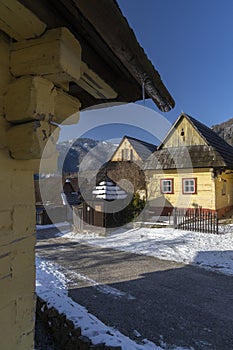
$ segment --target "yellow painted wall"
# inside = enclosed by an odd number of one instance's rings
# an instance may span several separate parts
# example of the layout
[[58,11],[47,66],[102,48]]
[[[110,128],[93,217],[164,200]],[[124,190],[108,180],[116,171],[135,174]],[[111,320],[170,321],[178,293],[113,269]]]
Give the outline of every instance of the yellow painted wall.
[[10,125],[4,120],[3,97],[7,86],[12,78],[9,72],[9,39],[4,34],[0,34],[0,146],[0,162],[1,166],[0,179],[0,191],[1,195],[0,208],[0,320],[0,348],[6,350],[24,350],[33,349],[35,296],[34,295],[35,274],[34,259],[35,233],[35,204],[33,181],[33,167],[31,161],[17,161],[10,158],[9,153],[6,147],[6,131]]
[[[39,165],[42,165],[43,172],[54,172],[57,166],[57,154],[55,150],[55,144],[58,137],[59,128],[52,134],[53,128],[46,117],[51,113],[51,104],[54,108],[54,113],[59,110],[58,117],[60,122],[80,107],[80,102],[66,94],[60,89],[55,99],[51,96],[52,101],[43,103],[48,91],[48,82],[32,72],[33,78],[29,77],[25,78],[29,83],[25,85],[19,77],[24,74],[14,74],[12,62],[12,47],[16,45],[29,45],[26,41],[12,44],[12,40],[4,33],[0,31],[0,162],[1,166],[0,179],[0,191],[1,195],[0,208],[0,336],[0,350],[25,350],[34,349],[35,292],[35,216],[34,173],[39,171]],[[66,60],[61,62],[67,67],[70,63],[69,58],[74,56],[69,52],[64,56]],[[75,66],[76,74],[80,69],[80,62],[77,54]],[[72,41],[76,39],[66,29],[56,30],[66,32]],[[33,114],[39,105],[41,109],[33,121]],[[34,58],[39,59],[31,47],[30,52]],[[27,62],[27,54],[21,54],[21,59]],[[19,109],[10,109],[11,103],[17,105]],[[34,86],[31,81],[44,83]],[[41,62],[38,61],[34,68],[37,69]],[[76,46],[81,50],[80,45],[76,41]],[[15,24],[13,15],[11,24]],[[36,109],[27,107],[33,105]],[[25,110],[28,114],[25,119]],[[50,59],[48,65],[52,63]],[[61,112],[61,102],[63,107]]]
[[111,161],[122,161],[122,150],[124,149],[128,149],[129,151],[129,156],[132,149],[132,154],[133,156],[131,160],[130,158],[127,160],[137,161],[141,161],[141,159],[136,152],[129,141],[126,139],[123,140],[123,141],[112,158]]
[[[203,139],[193,127],[188,120],[184,117],[183,117],[178,124],[177,124],[175,129],[173,129],[172,133],[169,137],[164,143],[163,148],[176,147],[185,146],[204,145],[206,144],[204,140]],[[184,136],[181,135],[181,133],[184,133]]]
[[[230,170],[224,172],[216,177],[212,172],[211,169],[194,169],[190,172],[183,170],[158,172],[151,170],[147,172],[147,181],[148,199],[152,199],[159,198],[170,202],[172,206],[183,207],[185,208],[199,206],[210,209],[217,210],[224,214],[224,210],[233,208],[233,175]],[[204,139],[199,134],[187,119],[185,116],[182,116],[176,126],[165,140],[162,148],[167,148],[187,146],[204,145],[206,144]],[[197,194],[185,195],[187,194],[182,194],[182,177],[197,177]],[[174,178],[174,194],[161,194],[160,187],[160,178]]]
[[[184,170],[180,170],[157,172],[153,170],[149,170],[146,172],[147,186],[148,200],[160,199],[160,202],[166,200],[174,207],[186,208],[191,207],[195,207],[200,206],[204,208],[215,209],[215,181],[212,176],[212,172],[208,169],[193,169],[190,171]],[[197,194],[182,194],[182,178],[197,178]],[[160,183],[160,179],[173,178],[174,180],[174,194],[161,194]]]
[[219,209],[228,207],[233,206],[233,175],[230,171],[226,171],[216,177],[215,182],[216,203],[216,209]]

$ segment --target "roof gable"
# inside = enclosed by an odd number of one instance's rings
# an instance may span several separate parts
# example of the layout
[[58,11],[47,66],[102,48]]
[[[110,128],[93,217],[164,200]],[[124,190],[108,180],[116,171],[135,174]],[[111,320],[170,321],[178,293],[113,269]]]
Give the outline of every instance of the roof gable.
[[165,169],[180,168],[185,168],[190,166],[190,160],[193,167],[226,167],[233,169],[233,147],[224,140],[208,127],[192,117],[183,113],[178,118],[155,153],[150,158],[145,166],[146,169],[167,168]]
[[192,122],[193,117],[192,120],[188,115],[184,114],[181,114],[170,129],[162,142],[157,149],[161,149],[175,147],[187,147],[197,145],[208,145],[208,144],[205,138],[200,131],[195,125],[196,124]]
[[[112,160],[120,160],[119,157],[119,153],[123,148],[124,150],[125,145],[131,145],[133,151],[136,152],[138,160],[145,161],[157,148],[157,146],[153,144],[125,135],[121,141],[118,147],[114,153],[111,159]],[[115,156],[118,155],[118,158]]]
[[136,152],[142,160],[146,160],[157,148],[157,146],[153,144],[131,137],[127,136],[126,137]]

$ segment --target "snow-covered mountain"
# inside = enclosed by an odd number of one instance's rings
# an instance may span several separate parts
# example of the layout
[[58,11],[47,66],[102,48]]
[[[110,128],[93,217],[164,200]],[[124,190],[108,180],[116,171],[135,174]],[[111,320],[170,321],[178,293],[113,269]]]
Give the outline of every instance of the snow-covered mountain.
[[57,144],[57,149],[59,153],[58,163],[59,169],[63,169],[63,173],[78,172],[80,169],[85,170],[92,170],[99,169],[101,165],[108,161],[110,159],[117,147],[117,145],[110,142],[104,141],[100,141],[87,138],[80,138],[76,139],[64,141]]
[[233,145],[233,118],[232,118],[228,120],[219,124],[215,125],[212,126],[212,130],[214,131],[227,142],[231,145]]

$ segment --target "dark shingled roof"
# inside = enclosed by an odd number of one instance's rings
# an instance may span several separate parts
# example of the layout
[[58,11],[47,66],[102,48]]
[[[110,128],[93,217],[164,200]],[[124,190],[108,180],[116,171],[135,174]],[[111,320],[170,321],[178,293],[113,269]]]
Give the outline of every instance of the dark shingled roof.
[[[150,156],[145,164],[145,169],[153,169],[157,170],[168,169],[174,169],[203,168],[207,168],[226,167],[226,164],[220,154],[211,147],[203,145],[199,145],[197,146],[181,147],[165,148],[160,150],[156,152]],[[233,168],[233,163],[229,167]]]
[[[148,160],[145,165],[145,169],[164,169],[187,168],[207,167],[218,168],[229,168],[233,169],[233,147],[230,145],[212,130],[194,118],[185,114],[181,114],[172,127],[165,138],[165,139],[158,148],[158,151],[153,154]],[[199,134],[205,141],[207,145],[201,145],[181,147],[163,148],[164,143],[168,138],[173,130],[179,122],[184,117],[189,121]]]
[[155,150],[156,152],[157,146],[155,145],[141,140],[128,136],[124,136],[124,140],[126,137],[127,139],[130,143],[134,149],[143,161],[145,161]]
[[186,116],[199,133],[205,140],[208,145],[212,147],[215,151],[219,153],[226,165],[227,166],[233,166],[233,147],[227,143],[227,142],[211,129],[203,124],[192,117],[190,116]]

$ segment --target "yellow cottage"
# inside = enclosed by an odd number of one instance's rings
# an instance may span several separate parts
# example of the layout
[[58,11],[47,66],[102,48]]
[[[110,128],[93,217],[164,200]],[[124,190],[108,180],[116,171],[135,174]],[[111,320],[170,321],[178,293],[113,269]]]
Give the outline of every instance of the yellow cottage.
[[147,160],[144,167],[147,181],[147,194],[150,205],[158,215],[166,215],[172,212],[174,207],[181,208],[196,208],[201,207],[204,209],[217,210],[219,218],[233,208],[233,147],[227,143],[212,130],[200,122],[186,114],[182,113],[178,118],[155,153]]

